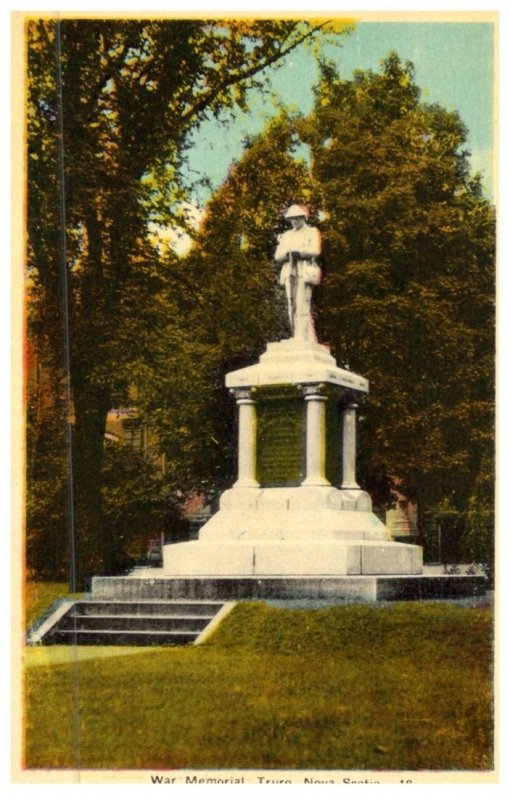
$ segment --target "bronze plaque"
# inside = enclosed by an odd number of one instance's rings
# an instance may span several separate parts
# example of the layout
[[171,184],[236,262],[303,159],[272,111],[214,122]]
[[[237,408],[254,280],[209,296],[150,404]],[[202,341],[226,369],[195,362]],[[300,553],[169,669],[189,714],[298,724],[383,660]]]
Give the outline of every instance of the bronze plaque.
[[261,486],[298,486],[304,478],[304,415],[305,411],[303,398],[275,398],[259,402],[257,406],[258,425],[257,430],[257,479]]

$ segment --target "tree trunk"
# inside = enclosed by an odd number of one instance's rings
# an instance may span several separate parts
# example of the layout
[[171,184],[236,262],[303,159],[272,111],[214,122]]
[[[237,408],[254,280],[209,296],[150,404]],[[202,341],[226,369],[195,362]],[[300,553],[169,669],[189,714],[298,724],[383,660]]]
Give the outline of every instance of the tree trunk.
[[88,586],[91,576],[98,573],[106,574],[109,570],[113,543],[106,541],[103,525],[101,495],[101,478],[103,459],[104,438],[107,415],[110,408],[110,399],[108,393],[95,387],[82,385],[74,388],[74,405],[75,417],[73,435],[73,504],[74,518],[70,527],[70,573],[75,575],[76,587],[81,588]]

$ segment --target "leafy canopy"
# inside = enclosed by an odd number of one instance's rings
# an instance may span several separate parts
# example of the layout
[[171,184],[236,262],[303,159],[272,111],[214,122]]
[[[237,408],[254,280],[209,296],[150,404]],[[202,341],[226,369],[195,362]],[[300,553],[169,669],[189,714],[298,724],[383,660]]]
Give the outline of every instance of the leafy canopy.
[[[465,515],[468,508],[480,507],[486,531],[492,502],[491,470],[493,438],[494,282],[494,209],[481,193],[479,177],[471,175],[465,127],[457,113],[422,102],[412,66],[393,53],[383,62],[381,72],[356,72],[352,79],[343,79],[331,64],[323,64],[314,110],[307,118],[283,117],[247,150],[211,203],[202,238],[188,263],[207,265],[207,274],[218,276],[216,317],[207,323],[208,331],[233,330],[246,347],[245,364],[268,337],[279,335],[278,322],[264,316],[266,307],[255,287],[267,286],[264,296],[276,311],[277,306],[268,285],[275,280],[272,263],[278,214],[288,202],[307,202],[323,235],[324,280],[316,296],[318,339],[329,344],[339,360],[370,379],[372,395],[360,416],[360,477],[379,503],[389,503],[394,480],[423,510],[446,507]],[[298,158],[304,143],[309,149],[309,165]]]
[[[74,491],[63,502],[73,506],[77,557],[82,573],[108,568],[110,533],[105,521],[102,492],[105,424],[108,409],[126,403],[134,376],[140,379],[165,357],[156,341],[159,334],[174,342],[187,327],[180,308],[187,303],[172,300],[176,287],[197,296],[175,254],[161,258],[147,236],[149,223],[168,224],[181,220],[177,210],[186,193],[180,175],[189,133],[207,117],[246,105],[249,90],[262,90],[269,82],[270,70],[297,46],[312,41],[329,27],[327,20],[139,19],[31,19],[27,22],[27,211],[30,336],[40,367],[52,372],[55,397],[46,417],[56,414],[54,429],[55,470],[65,448],[64,463]],[[46,460],[52,457],[48,442],[41,450],[34,446],[34,462],[44,458],[47,468],[30,472],[34,480],[55,473]],[[34,443],[44,442],[36,427],[45,424],[42,417],[35,416]],[[68,402],[62,415],[59,401],[64,393]],[[72,451],[72,464],[65,456]]]

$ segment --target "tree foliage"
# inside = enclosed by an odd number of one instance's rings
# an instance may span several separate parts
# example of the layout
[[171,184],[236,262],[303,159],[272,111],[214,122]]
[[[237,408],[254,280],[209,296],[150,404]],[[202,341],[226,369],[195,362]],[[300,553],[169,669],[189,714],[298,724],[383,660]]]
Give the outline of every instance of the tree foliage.
[[183,192],[179,174],[189,132],[207,116],[245,105],[249,88],[263,88],[268,78],[266,68],[277,64],[290,51],[328,27],[325,21],[263,20],[244,21],[228,20],[54,19],[31,19],[27,26],[28,81],[27,102],[28,154],[28,267],[34,287],[31,315],[37,329],[34,339],[49,369],[63,370],[69,380],[67,418],[73,415],[72,466],[79,579],[107,562],[111,551],[102,518],[101,489],[105,423],[108,409],[127,397],[134,365],[153,357],[147,349],[150,337],[161,325],[161,299],[167,287],[186,283],[176,257],[161,261],[147,238],[148,221],[172,223]]
[[[264,273],[263,281],[274,281],[270,265],[277,216],[285,202],[305,201],[322,213],[324,279],[317,296],[319,339],[329,344],[340,362],[370,378],[371,395],[360,421],[360,477],[378,503],[390,503],[393,481],[424,511],[441,508],[457,515],[457,535],[464,539],[464,551],[489,551],[475,543],[491,539],[494,384],[494,210],[481,192],[479,177],[471,175],[466,139],[467,131],[457,113],[421,101],[412,66],[391,53],[379,72],[356,72],[352,79],[342,79],[331,65],[324,64],[314,110],[307,118],[282,121],[276,137],[273,128],[248,151],[210,206],[207,225],[219,234],[202,243],[194,259],[203,264],[218,261],[218,250],[227,242],[220,274],[243,276]],[[245,300],[224,289],[229,299],[217,317],[223,331],[230,324],[247,347],[258,339],[257,324],[247,302],[244,319],[252,321],[242,332],[228,315]],[[310,147],[310,167],[288,161],[300,141]],[[255,309],[259,323],[264,317],[264,304],[259,301]]]
[[407,494],[425,506],[447,501],[454,507],[464,509],[492,445],[494,332],[494,210],[482,195],[478,179],[470,175],[469,154],[465,148],[467,132],[457,113],[421,103],[412,65],[392,54],[384,63],[381,74],[357,73],[351,82],[335,78],[327,68],[317,94],[316,110],[304,126],[304,137],[311,145],[314,176],[327,219],[325,260],[329,267],[325,282],[320,317],[322,335],[353,368],[367,374],[372,384],[372,396],[363,431],[366,478],[373,469],[403,478]]

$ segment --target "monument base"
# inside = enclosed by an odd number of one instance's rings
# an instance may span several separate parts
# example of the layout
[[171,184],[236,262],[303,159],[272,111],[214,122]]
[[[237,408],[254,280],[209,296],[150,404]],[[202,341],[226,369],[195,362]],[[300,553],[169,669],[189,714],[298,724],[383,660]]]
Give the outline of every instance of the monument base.
[[250,488],[237,485],[221,494],[219,510],[200,530],[200,541],[247,540],[297,540],[306,539],[315,546],[322,540],[349,540],[354,539],[392,541],[389,532],[383,522],[373,513],[370,496],[361,489],[338,489],[329,485],[266,488],[254,487]]
[[175,578],[165,576],[162,569],[149,568],[136,570],[128,576],[94,577],[92,583],[92,600],[119,600],[144,601],[156,599],[221,600],[226,602],[234,600],[325,601],[333,603],[367,602],[434,599],[438,600],[484,596],[487,586],[487,579],[481,575],[451,575],[433,574],[426,566],[422,575],[384,576],[324,576],[225,577]]
[[317,542],[300,540],[282,540],[277,542],[259,541],[240,542],[224,541],[216,543],[197,541],[166,546],[164,550],[164,571],[166,575],[177,577],[212,576],[291,576],[392,575],[421,574],[422,570],[422,551],[420,547],[390,542],[381,543],[361,540]]
[[198,541],[167,545],[164,549],[164,574],[175,577],[220,576],[283,576],[406,575],[420,574],[422,570],[422,549],[417,546],[393,542],[385,526],[371,510],[370,496],[360,489],[340,490],[330,486],[301,487],[283,488],[250,488],[236,487],[225,492],[220,499],[220,510],[201,529]]

